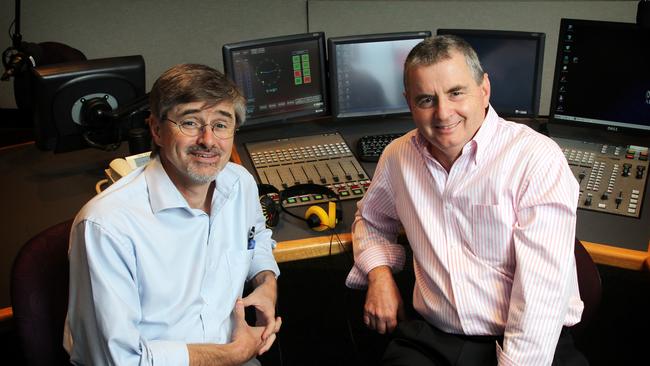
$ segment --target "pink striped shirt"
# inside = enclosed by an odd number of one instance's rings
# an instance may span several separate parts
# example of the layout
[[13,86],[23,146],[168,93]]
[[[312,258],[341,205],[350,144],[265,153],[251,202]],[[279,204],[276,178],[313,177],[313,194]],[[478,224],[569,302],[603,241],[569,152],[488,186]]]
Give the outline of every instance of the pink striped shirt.
[[576,211],[579,187],[559,147],[550,139],[523,125],[502,120],[491,107],[481,127],[448,172],[428,153],[428,142],[414,129],[388,146],[379,161],[370,189],[360,202],[352,229],[355,263],[345,283],[353,289],[367,286],[367,273],[377,266],[388,265],[394,272],[402,269],[405,259],[404,248],[395,242],[397,235],[403,227],[413,252],[415,277],[413,304],[416,310],[433,325],[449,333],[473,335],[504,335],[503,350],[497,344],[497,356],[500,365],[551,365],[562,325],[569,326],[579,322],[583,307],[578,291],[574,253]]

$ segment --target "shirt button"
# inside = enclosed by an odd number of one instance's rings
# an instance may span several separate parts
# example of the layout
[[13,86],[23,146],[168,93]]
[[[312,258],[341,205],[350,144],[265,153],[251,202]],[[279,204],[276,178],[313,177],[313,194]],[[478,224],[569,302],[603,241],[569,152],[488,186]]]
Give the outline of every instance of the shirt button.
[[452,205],[450,203],[446,203],[445,205],[445,209],[447,210],[451,210],[452,209]]

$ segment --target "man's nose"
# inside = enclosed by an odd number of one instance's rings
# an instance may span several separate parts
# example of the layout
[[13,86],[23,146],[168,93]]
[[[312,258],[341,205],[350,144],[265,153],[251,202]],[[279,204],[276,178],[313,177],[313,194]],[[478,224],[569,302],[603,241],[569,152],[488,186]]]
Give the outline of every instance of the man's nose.
[[436,106],[436,110],[435,111],[437,119],[443,121],[449,118],[453,113],[451,102],[448,101],[441,98],[438,102]]
[[211,125],[204,125],[200,131],[200,133],[198,136],[198,142],[208,147],[214,146],[216,142],[216,137],[213,132],[212,127]]

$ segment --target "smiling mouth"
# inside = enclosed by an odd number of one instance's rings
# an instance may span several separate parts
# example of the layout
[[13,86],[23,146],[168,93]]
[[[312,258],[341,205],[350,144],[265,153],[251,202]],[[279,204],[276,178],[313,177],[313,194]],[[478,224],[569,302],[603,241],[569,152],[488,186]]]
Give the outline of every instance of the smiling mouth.
[[201,158],[210,158],[217,157],[220,155],[215,153],[213,154],[209,154],[194,152],[193,155],[198,157]]
[[441,126],[435,126],[436,129],[452,129],[457,126],[463,121],[461,120],[460,120],[457,122],[452,124]]
[[195,157],[199,159],[213,159],[218,158],[222,155],[219,150],[218,152],[216,149],[203,149],[195,147],[194,148],[190,148],[187,153],[190,155]]

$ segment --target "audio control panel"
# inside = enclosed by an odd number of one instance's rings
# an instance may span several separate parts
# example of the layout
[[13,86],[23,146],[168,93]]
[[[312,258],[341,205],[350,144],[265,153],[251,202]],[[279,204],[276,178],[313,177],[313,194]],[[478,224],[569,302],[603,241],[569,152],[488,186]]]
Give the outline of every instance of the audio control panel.
[[[326,186],[338,194],[341,200],[362,198],[370,184],[370,178],[339,133],[322,134],[246,143],[245,146],[253,164],[260,183],[270,184],[274,186],[280,191],[297,184],[311,183]],[[328,198],[318,194],[311,194],[298,197],[290,197],[283,204],[287,207],[298,206],[326,202]]]
[[640,216],[641,206],[644,197],[649,165],[648,160],[648,147],[630,145],[624,146],[618,146],[560,138],[553,138],[562,149],[569,165],[580,185],[580,193],[578,208],[638,218]]

